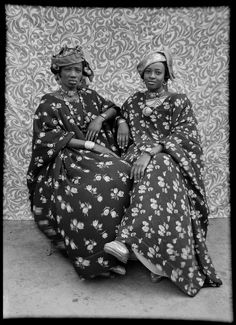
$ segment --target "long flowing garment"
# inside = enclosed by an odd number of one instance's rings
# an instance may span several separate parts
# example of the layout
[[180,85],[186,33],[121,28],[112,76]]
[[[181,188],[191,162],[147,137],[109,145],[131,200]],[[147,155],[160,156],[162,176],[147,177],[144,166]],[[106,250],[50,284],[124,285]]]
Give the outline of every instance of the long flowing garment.
[[[103,250],[104,244],[114,239],[125,208],[129,202],[130,180],[129,181],[130,165],[126,162],[110,154],[99,154],[86,150],[69,148],[67,145],[71,138],[84,139],[89,122],[98,115],[111,107],[118,109],[114,104],[106,100],[93,90],[88,88],[80,90],[80,100],[76,102],[66,102],[60,97],[59,92],[44,95],[34,116],[32,148],[32,156],[27,175],[27,182],[32,211],[36,222],[42,231],[55,243],[63,243],[67,254],[80,277],[87,278],[98,275],[109,270],[110,267],[117,265],[117,260]],[[113,133],[112,124],[106,123],[100,132],[97,142],[111,149],[115,152],[116,148]]]
[[197,129],[197,122],[194,116],[191,103],[185,94],[170,94],[154,108],[150,116],[142,115],[145,107],[145,92],[137,92],[126,101],[121,109],[121,113],[126,119],[130,127],[133,142],[122,157],[131,164],[137,159],[141,152],[159,143],[163,145],[163,151],[152,158],[146,170],[143,179],[135,183],[131,195],[131,203],[122,220],[117,239],[130,246],[155,266],[161,266],[162,270],[183,292],[190,296],[194,296],[202,286],[218,286],[223,284],[216,274],[206,246],[206,238],[209,212],[207,204],[203,180],[203,169],[202,152],[199,135]]

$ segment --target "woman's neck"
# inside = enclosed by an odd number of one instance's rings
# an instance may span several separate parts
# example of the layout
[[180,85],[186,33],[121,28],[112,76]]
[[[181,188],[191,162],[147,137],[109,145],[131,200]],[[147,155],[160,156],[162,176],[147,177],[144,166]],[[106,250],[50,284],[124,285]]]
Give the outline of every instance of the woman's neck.
[[68,97],[72,97],[76,95],[77,93],[77,88],[67,89],[66,89],[62,87],[61,86],[60,90],[62,94],[68,96]]
[[159,89],[152,90],[148,89],[147,92],[147,96],[150,98],[160,97],[164,95],[166,91],[165,90],[163,87],[160,91],[160,87]]

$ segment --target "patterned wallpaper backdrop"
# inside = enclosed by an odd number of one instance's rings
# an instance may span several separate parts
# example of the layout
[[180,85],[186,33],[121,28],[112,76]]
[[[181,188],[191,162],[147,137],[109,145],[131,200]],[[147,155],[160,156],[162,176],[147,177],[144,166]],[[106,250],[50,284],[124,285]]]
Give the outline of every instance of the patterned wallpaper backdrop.
[[41,97],[44,93],[58,87],[49,69],[51,55],[56,53],[63,44],[70,46],[79,44],[83,46],[95,73],[94,81],[90,86],[102,95],[120,105],[124,102],[126,98],[138,88],[142,90],[143,86],[136,71],[136,65],[141,57],[148,51],[163,46],[169,47],[173,56],[176,80],[168,86],[173,90],[185,92],[189,97],[198,120],[204,150],[205,168],[205,182],[212,218],[221,217],[229,217],[230,210],[229,201],[229,142],[228,105],[229,21],[230,9],[223,6],[216,7],[142,8],[51,7],[6,5],[7,43],[6,66],[5,148],[4,187],[4,201],[3,205],[4,219],[13,220],[25,220],[32,219],[29,206],[26,182],[26,175],[31,153],[32,118]]

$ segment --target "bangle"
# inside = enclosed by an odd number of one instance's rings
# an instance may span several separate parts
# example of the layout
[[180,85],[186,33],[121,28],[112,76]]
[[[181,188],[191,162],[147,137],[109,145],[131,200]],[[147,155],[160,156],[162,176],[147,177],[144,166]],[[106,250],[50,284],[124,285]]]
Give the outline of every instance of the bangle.
[[85,149],[92,150],[94,148],[95,144],[95,142],[91,141],[85,141],[84,145]]
[[158,145],[161,147],[160,151],[156,152],[154,151],[156,146],[153,148],[147,148],[143,151],[146,153],[147,153],[152,157],[156,155],[158,153],[162,151],[163,147],[163,145],[159,143]]
[[125,122],[127,121],[124,119],[118,119],[117,124],[118,122],[118,125]]
[[156,154],[154,153],[152,148],[147,148],[144,152],[148,154],[152,157]]
[[101,116],[105,121],[107,116],[105,113],[104,113],[103,113],[98,116]]

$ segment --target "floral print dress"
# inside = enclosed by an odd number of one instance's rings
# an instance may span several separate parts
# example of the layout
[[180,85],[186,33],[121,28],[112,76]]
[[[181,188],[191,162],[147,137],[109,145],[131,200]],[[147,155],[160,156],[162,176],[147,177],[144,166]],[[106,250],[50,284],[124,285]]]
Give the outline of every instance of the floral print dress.
[[170,94],[158,105],[153,108],[150,116],[145,116],[145,92],[137,92],[126,101],[121,109],[122,114],[130,126],[132,143],[122,157],[131,164],[135,161],[142,151],[152,147],[159,143],[163,145],[163,151],[152,158],[146,170],[143,179],[135,183],[131,195],[131,203],[124,216],[116,239],[130,246],[155,266],[160,266],[162,270],[186,295],[193,296],[204,286],[218,286],[222,283],[216,273],[207,249],[206,240],[208,221],[208,210],[202,174],[203,174],[202,151],[195,118],[191,107],[191,103],[185,94]]
[[[89,89],[83,89],[79,91],[80,97],[80,102],[65,102],[57,92],[44,95],[34,116],[32,148],[32,156],[27,175],[27,182],[32,211],[36,222],[42,231],[56,243],[63,243],[67,254],[81,278],[89,278],[108,271],[110,267],[117,265],[117,260],[104,252],[103,248],[105,243],[114,239],[125,208],[129,202],[130,180],[129,181],[130,165],[126,162],[110,154],[99,154],[86,150],[69,148],[67,145],[71,138],[84,139],[89,122],[98,115],[111,107],[120,110],[112,103],[104,99],[93,90]],[[106,123],[102,129],[97,140],[98,143],[116,151],[116,146],[113,135],[112,124]]]

